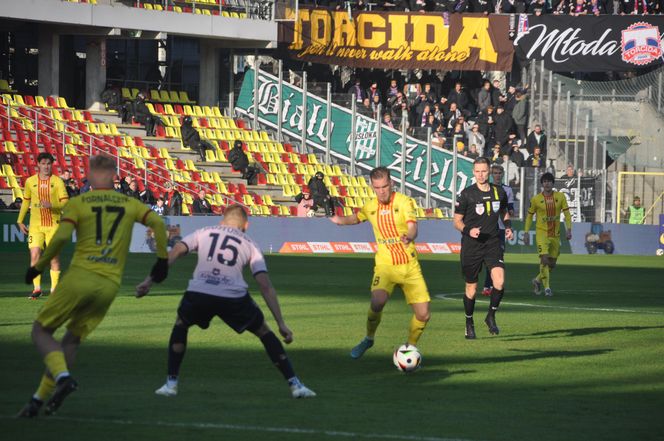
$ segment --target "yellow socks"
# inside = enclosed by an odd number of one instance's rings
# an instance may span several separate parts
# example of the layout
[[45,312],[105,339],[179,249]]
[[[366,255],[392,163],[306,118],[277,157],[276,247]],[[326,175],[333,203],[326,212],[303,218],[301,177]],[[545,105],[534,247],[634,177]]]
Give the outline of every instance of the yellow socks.
[[410,344],[416,346],[418,341],[422,334],[428,322],[423,322],[418,320],[414,314],[410,323],[408,342]]
[[374,312],[373,310],[369,309],[367,320],[367,337],[373,339],[382,317],[382,312]]
[[45,373],[42,377],[38,388],[34,396],[41,401],[45,401],[47,399],[51,396],[55,389],[56,384],[54,379]]
[[53,293],[59,281],[59,279],[61,271],[55,271],[51,270],[50,272],[51,282],[51,289],[50,293]]
[[34,291],[35,290],[41,290],[41,275],[37,275],[33,280]]
[[51,374],[53,378],[57,381],[62,374],[68,375],[68,370],[65,359],[63,351],[54,351],[49,353],[44,357],[44,361],[48,370]]
[[542,265],[541,270],[541,280],[543,285],[545,289],[550,287],[549,282],[550,284],[550,270],[548,266],[544,265]]

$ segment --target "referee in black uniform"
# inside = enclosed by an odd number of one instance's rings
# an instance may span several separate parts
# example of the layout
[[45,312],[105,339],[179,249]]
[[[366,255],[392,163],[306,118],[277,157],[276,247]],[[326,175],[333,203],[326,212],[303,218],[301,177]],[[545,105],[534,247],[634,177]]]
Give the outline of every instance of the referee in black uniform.
[[500,185],[489,184],[489,176],[490,164],[487,158],[481,157],[474,160],[473,173],[476,183],[460,192],[455,208],[454,227],[462,233],[461,252],[462,272],[466,281],[464,301],[466,320],[465,339],[476,339],[473,316],[478,278],[484,264],[490,270],[493,283],[489,310],[485,320],[491,334],[496,335],[500,333],[494,317],[504,293],[504,243],[499,236],[498,219],[502,217],[505,227],[505,236],[509,241],[513,235],[508,209],[507,194]]

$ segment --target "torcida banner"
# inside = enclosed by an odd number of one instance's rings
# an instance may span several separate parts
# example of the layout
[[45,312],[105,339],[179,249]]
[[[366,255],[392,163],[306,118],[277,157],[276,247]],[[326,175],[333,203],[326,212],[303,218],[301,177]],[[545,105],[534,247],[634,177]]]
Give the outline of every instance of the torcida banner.
[[368,68],[399,69],[476,70],[511,71],[514,47],[510,37],[510,19],[514,27],[515,17],[503,16],[488,16],[481,14],[434,14],[368,12],[353,12],[352,16],[345,10],[333,10],[300,8],[296,21],[279,23],[279,44],[281,49],[286,50],[291,59],[310,62]]
[[620,16],[609,15],[576,17],[557,15],[536,16],[528,15],[520,15],[517,27],[517,36],[514,42],[517,56],[523,62],[534,60],[543,60],[546,68],[555,71],[572,72],[623,71],[661,65],[663,60],[662,40],[661,35],[664,29],[664,17],[657,15],[636,16],[632,15]]

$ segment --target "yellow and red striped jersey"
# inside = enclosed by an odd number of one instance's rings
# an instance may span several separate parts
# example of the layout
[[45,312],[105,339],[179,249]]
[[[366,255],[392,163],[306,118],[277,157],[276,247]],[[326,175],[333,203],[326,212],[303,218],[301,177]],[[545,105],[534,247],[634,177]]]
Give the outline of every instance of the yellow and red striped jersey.
[[[57,176],[53,175],[46,179],[40,179],[39,175],[35,174],[27,179],[25,183],[23,203],[20,210],[17,222],[22,223],[29,209],[30,212],[30,227],[53,227],[58,225],[60,220],[62,209],[68,200],[68,195],[63,180]],[[51,203],[51,208],[45,208],[43,202]]]
[[363,222],[368,220],[372,225],[376,240],[378,250],[375,257],[376,264],[387,264],[396,265],[405,264],[417,258],[417,253],[414,242],[404,246],[400,236],[407,233],[408,223],[416,222],[416,205],[414,200],[398,192],[393,192],[388,204],[381,204],[377,198],[373,198],[363,206],[357,216],[359,220]]
[[524,230],[529,231],[533,216],[536,215],[536,234],[549,237],[560,237],[560,215],[563,211],[565,218],[565,222],[567,229],[571,228],[571,218],[565,195],[555,190],[550,196],[546,196],[542,193],[537,194],[531,199]]

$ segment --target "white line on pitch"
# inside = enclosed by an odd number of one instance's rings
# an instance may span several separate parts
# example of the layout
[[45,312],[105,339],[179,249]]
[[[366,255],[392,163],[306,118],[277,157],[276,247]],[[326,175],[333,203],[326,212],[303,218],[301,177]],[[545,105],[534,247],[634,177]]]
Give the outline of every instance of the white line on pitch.
[[[664,314],[664,312],[658,311],[641,311],[624,309],[602,308],[578,307],[555,305],[548,305],[501,301],[501,305],[508,305],[530,307],[540,308],[573,310],[586,311],[615,312],[645,314],[652,314],[659,315]],[[460,298],[451,298],[447,296],[460,296],[465,293],[450,293],[448,294],[438,294],[434,297],[444,300],[451,300],[458,301],[463,300]],[[481,300],[476,297],[476,301],[483,303],[489,303],[489,300]]]
[[[385,439],[404,441],[473,441],[468,439],[432,437],[412,435],[403,435],[339,431],[331,430],[259,426],[217,423],[176,422],[156,421],[139,421],[111,419],[89,418],[61,417],[49,417],[48,419],[81,423],[86,423],[116,425],[129,426],[135,425],[142,426],[156,426],[176,428],[215,429],[276,433],[282,433],[316,435],[320,435],[332,437],[352,438]],[[6,417],[0,417],[0,419],[9,419]]]

